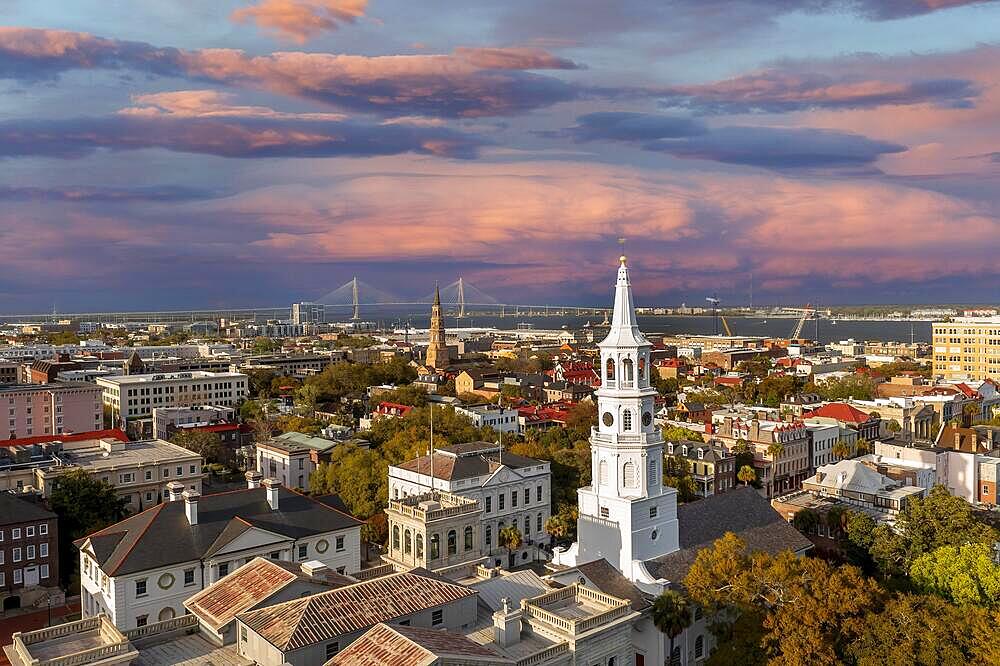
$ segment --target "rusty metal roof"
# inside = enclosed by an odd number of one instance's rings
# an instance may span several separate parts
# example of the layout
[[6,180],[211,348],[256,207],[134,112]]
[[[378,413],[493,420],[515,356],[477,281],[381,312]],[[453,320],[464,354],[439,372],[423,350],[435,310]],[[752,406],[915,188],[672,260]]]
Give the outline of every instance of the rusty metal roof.
[[452,659],[469,664],[479,663],[492,665],[513,664],[513,662],[461,635],[427,628],[393,626],[378,624],[329,661],[323,666],[423,666],[432,664],[439,658]]
[[475,595],[477,591],[450,582],[423,569],[419,569],[398,573],[240,614],[237,619],[281,651],[294,650],[368,628],[378,624]]

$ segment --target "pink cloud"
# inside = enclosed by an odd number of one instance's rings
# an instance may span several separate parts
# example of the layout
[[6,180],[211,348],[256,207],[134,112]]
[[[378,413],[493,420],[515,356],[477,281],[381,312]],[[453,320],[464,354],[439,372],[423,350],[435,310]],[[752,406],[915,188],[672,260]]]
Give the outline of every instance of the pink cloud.
[[540,69],[577,69],[581,66],[569,59],[558,57],[543,49],[532,47],[459,47],[454,50],[455,55],[467,61],[474,66],[485,69],[506,69],[517,70]]
[[299,43],[303,43],[321,33],[336,30],[344,25],[353,23],[364,15],[369,0],[261,0],[252,6],[236,9],[231,16],[233,20],[240,23],[251,22],[262,28],[275,34],[279,37]]

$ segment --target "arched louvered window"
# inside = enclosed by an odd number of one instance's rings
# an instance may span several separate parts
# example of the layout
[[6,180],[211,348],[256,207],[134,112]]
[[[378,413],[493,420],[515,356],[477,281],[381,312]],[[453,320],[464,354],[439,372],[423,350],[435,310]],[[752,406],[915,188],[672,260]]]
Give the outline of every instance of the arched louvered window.
[[637,373],[639,381],[645,380],[646,366],[646,360],[644,356],[640,356],[638,363]]
[[623,483],[626,488],[634,488],[638,487],[638,479],[636,471],[636,466],[633,461],[629,461],[624,464],[622,472],[623,476]]
[[393,549],[398,550],[400,547],[400,530],[398,526],[393,526],[393,536],[392,545]]
[[467,526],[464,530],[464,550],[467,551],[472,550],[473,546],[473,526]]
[[404,534],[404,554],[409,555],[412,551],[412,535],[410,530],[406,530]]
[[599,464],[599,484],[604,486],[608,485],[608,465],[606,460],[601,460]]
[[423,558],[424,554],[424,538],[422,534],[418,533],[416,536],[416,556],[418,559]]
[[606,368],[605,379],[609,382],[615,382],[615,365],[614,360],[609,358],[606,363]]

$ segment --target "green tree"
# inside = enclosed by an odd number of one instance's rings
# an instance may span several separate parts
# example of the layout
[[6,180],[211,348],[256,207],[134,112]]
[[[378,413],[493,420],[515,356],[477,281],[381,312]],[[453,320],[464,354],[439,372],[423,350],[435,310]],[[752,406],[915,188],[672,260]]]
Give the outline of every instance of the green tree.
[[675,488],[678,492],[678,501],[683,502],[688,502],[698,498],[697,485],[691,475],[691,464],[686,458],[680,455],[665,455],[663,482],[666,486]]
[[910,566],[910,577],[920,591],[939,595],[959,605],[973,605],[996,609],[1000,607],[1000,566],[996,563],[993,547],[985,543],[968,543],[959,546],[945,545],[917,557]]
[[571,431],[570,436],[574,439],[586,439],[590,437],[592,427],[596,427],[598,415],[597,410],[597,404],[593,401],[584,401],[576,404],[568,412],[565,425],[567,429]]
[[206,463],[214,463],[229,464],[229,459],[228,451],[222,442],[218,434],[195,429],[181,429],[171,437],[170,441],[201,456]]
[[509,551],[509,567],[513,568],[515,561],[515,552],[523,545],[523,536],[519,530],[514,525],[509,525],[502,528],[498,534],[498,544]]
[[751,465],[743,465],[739,470],[737,474],[737,479],[745,485],[748,485],[757,480],[756,470]]
[[776,459],[782,456],[785,450],[784,444],[778,441],[774,441],[769,444],[767,449],[772,458]]
[[869,400],[875,397],[876,380],[864,374],[853,374],[840,379],[832,379],[817,383],[811,383],[805,387],[805,392],[816,393],[825,400],[833,401],[850,399]]
[[266,354],[280,351],[281,347],[281,341],[279,340],[263,337],[256,337],[251,348],[254,354]]
[[676,426],[670,426],[661,428],[661,435],[665,441],[677,443],[684,441],[690,441],[700,443],[704,443],[704,439],[703,434],[687,428]]
[[803,509],[795,513],[792,522],[793,526],[798,530],[806,534],[810,534],[815,532],[821,521],[820,516],[816,511],[809,509]]
[[427,392],[417,386],[405,385],[392,390],[379,394],[375,400],[389,402],[417,407],[425,406],[428,402],[428,396]]
[[903,429],[898,421],[894,419],[890,419],[886,424],[887,431],[893,434],[899,433]]
[[668,589],[658,596],[654,601],[651,611],[651,618],[655,627],[662,633],[666,634],[670,641],[669,653],[670,665],[674,666],[674,642],[677,637],[692,624],[692,615],[687,598],[682,594],[675,590]]
[[72,542],[122,520],[126,514],[126,500],[117,496],[114,488],[106,482],[94,478],[81,469],[74,469],[59,477],[55,482],[49,501],[50,508],[58,515],[60,568],[61,576],[64,584],[78,573],[78,559]]

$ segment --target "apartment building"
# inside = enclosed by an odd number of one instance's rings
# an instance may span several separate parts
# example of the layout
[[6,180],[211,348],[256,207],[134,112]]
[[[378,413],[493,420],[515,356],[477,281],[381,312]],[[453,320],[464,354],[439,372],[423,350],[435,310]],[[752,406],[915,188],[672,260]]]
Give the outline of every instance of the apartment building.
[[95,385],[83,382],[66,382],[57,384],[16,384],[0,385],[0,420],[5,410],[7,419],[6,438],[12,439],[69,432],[84,432],[101,429],[103,422],[103,409],[101,403],[101,389]]
[[98,378],[96,383],[103,391],[103,403],[110,407],[118,418],[125,420],[151,418],[153,408],[179,407],[209,404],[230,407],[237,407],[248,396],[248,382],[246,374],[232,372],[219,372],[194,371],[189,372],[132,375]]
[[515,526],[524,538],[524,545],[513,554],[519,564],[540,557],[539,546],[550,542],[550,536],[544,531],[544,524],[550,515],[551,475],[549,462],[516,455],[502,450],[495,442],[471,442],[435,450],[433,456],[427,455],[388,468],[388,490],[390,501],[426,493],[432,489],[479,501],[483,511],[479,534],[474,537],[481,545],[482,555],[491,557],[494,565],[503,566],[507,561],[508,552],[499,543],[499,531],[509,525]]
[[465,406],[455,406],[455,413],[468,417],[476,427],[489,427],[498,432],[509,433],[519,433],[520,425],[518,417],[518,410],[491,403],[486,404]]
[[169,439],[177,429],[232,422],[235,418],[236,412],[234,408],[214,405],[195,405],[197,406],[169,407],[157,407],[152,410],[153,428],[153,437],[161,439]]
[[1000,317],[977,317],[973,318],[959,317],[947,322],[936,322],[932,324],[933,364],[934,374],[948,380],[958,380],[969,377],[979,379],[1000,379]]
[[688,463],[691,476],[695,483],[697,494],[703,497],[707,497],[730,490],[736,486],[735,456],[722,445],[714,442],[706,443],[685,440],[680,442],[666,442],[666,454],[684,458]]
[[332,497],[308,497],[284,488],[272,478],[260,482],[260,475],[249,471],[247,489],[203,496],[176,483],[169,484],[169,500],[74,542],[80,552],[81,602],[85,619],[103,613],[120,629],[130,629],[184,615],[183,601],[255,558],[262,557],[289,562],[317,560],[339,573],[355,573],[361,568],[360,533],[362,522],[334,508],[340,501]]

